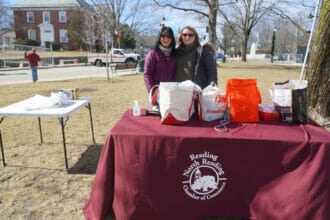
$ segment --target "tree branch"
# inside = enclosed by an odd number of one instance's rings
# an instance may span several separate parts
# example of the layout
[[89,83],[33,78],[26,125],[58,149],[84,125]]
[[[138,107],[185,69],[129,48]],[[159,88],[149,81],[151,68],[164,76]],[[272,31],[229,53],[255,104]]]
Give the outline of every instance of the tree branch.
[[161,7],[170,7],[177,10],[181,10],[187,12],[194,12],[202,15],[206,17],[208,17],[208,14],[205,13],[196,9],[188,8],[184,8],[175,6],[171,4],[167,3],[162,4],[155,0],[152,1],[158,6]]

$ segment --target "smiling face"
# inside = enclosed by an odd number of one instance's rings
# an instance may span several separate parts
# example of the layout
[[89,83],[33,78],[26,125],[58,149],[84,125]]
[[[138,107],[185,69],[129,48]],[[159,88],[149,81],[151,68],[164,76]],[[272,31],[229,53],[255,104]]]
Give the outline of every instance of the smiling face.
[[187,28],[185,28],[182,32],[182,41],[185,46],[187,46],[191,44],[195,41],[195,35],[192,31]]
[[160,38],[160,42],[163,47],[168,48],[170,47],[172,41],[168,33],[163,33]]

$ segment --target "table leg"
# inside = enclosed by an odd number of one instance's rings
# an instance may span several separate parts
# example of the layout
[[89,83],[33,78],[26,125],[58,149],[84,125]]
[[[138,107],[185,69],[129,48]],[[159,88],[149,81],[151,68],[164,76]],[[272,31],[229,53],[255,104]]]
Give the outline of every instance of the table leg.
[[62,131],[63,143],[64,151],[65,161],[66,169],[68,169],[68,163],[67,159],[66,144],[65,137],[64,126],[63,117],[60,117],[59,120],[61,124]]
[[5,159],[4,151],[2,141],[1,129],[0,131],[0,144],[2,156],[3,166],[6,166]]
[[38,119],[39,127],[40,139],[41,143],[43,143],[42,130],[41,125],[41,121],[39,116]]
[[87,108],[89,109],[90,119],[91,124],[92,138],[94,145],[95,143],[95,139],[94,134],[93,123],[91,109],[91,105],[89,102]]

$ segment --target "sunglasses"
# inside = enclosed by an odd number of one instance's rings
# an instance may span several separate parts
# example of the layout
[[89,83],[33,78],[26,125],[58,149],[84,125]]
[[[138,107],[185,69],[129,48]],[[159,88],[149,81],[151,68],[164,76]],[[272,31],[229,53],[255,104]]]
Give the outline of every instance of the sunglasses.
[[186,33],[181,34],[184,36],[182,37],[193,37],[195,35],[192,33],[187,33],[189,34]]

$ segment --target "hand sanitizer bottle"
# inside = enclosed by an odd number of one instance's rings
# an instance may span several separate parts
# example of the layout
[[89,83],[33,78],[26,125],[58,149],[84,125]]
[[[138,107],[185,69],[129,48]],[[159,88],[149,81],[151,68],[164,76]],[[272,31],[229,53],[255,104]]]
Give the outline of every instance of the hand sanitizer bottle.
[[139,105],[137,100],[135,100],[135,104],[133,108],[133,116],[140,116],[141,114],[141,109]]

